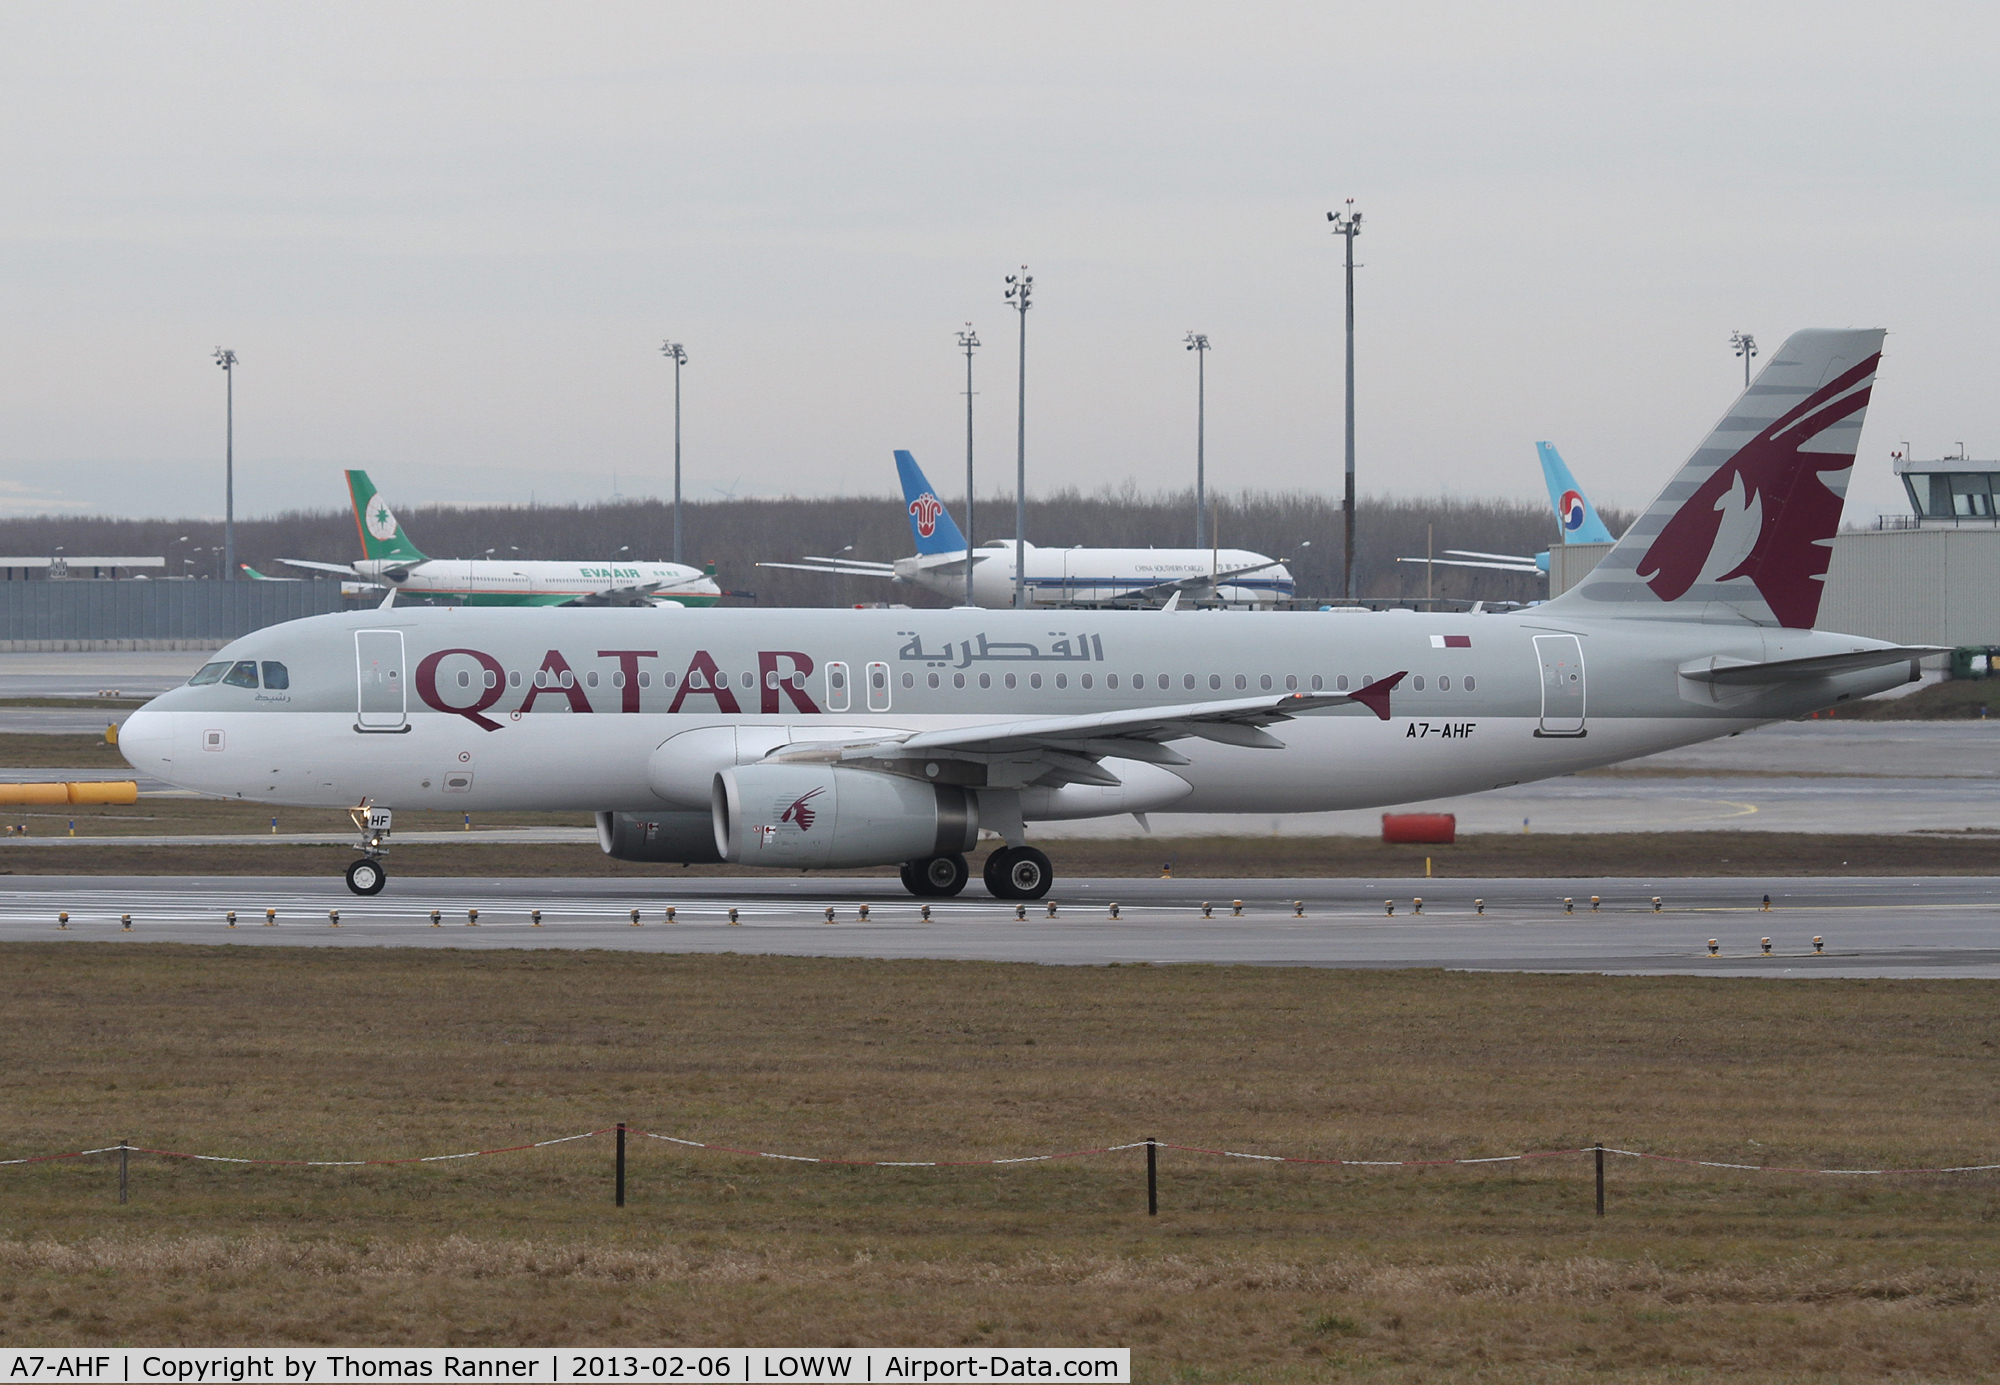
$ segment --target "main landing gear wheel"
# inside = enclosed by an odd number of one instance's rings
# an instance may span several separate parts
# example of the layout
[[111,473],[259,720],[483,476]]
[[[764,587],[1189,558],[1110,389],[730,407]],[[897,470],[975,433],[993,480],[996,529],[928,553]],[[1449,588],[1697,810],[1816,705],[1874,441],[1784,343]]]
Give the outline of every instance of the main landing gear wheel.
[[348,887],[353,893],[363,896],[372,896],[380,893],[386,884],[386,870],[379,860],[364,858],[351,863],[345,872],[345,880]]
[[983,872],[984,881],[990,893],[1000,899],[1027,900],[1040,899],[1048,893],[1053,883],[1052,865],[1048,857],[1036,848],[1024,847],[998,849],[988,856]]
[[946,854],[908,863],[901,867],[902,884],[914,895],[932,897],[955,897],[964,887],[970,874],[966,859],[960,854]]

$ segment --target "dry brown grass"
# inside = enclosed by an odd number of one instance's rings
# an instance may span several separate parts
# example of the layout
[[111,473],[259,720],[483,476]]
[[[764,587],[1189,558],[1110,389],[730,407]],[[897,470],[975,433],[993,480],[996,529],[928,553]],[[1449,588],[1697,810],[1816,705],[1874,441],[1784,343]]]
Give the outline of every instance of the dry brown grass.
[[[690,1342],[1119,1343],[1133,1345],[1142,1379],[1291,1381],[1362,1371],[1383,1379],[1753,1378],[1980,1377],[2000,1355],[2000,1182],[1987,1175],[1852,1181],[1612,1163],[1610,1218],[1594,1218],[1584,1160],[1422,1171],[1285,1167],[1163,1155],[1162,1217],[1143,1216],[1142,1162],[1132,1154],[994,1169],[863,1169],[757,1160],[634,1141],[629,1207],[610,1207],[608,1137],[531,1153],[420,1167],[315,1170],[134,1161],[134,1201],[118,1207],[108,1159],[0,1170],[0,1342]],[[1993,1159],[2000,986],[1978,982],[1772,982],[1182,967],[1083,968],[598,954],[200,948],[67,942],[0,947],[0,1155],[108,1142],[280,1157],[380,1157],[504,1144],[626,1120],[702,1140],[852,1158],[980,1158],[1143,1138],[1269,1152],[1403,1159],[1612,1142],[1756,1162],[1937,1164]]]

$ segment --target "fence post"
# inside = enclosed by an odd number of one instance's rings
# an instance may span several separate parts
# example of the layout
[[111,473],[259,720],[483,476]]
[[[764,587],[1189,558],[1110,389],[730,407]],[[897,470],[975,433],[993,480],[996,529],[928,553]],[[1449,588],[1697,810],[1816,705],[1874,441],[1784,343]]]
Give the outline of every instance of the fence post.
[[1605,1148],[1599,1141],[1594,1148],[1595,1159],[1596,1215],[1602,1218],[1605,1214]]
[[615,1184],[615,1205],[622,1208],[625,1204],[626,1172],[626,1123],[620,1120],[616,1127]]
[[1149,1136],[1146,1141],[1147,1161],[1147,1196],[1149,1216],[1157,1216],[1158,1210],[1157,1179],[1157,1140]]
[[122,1205],[128,1202],[129,1172],[129,1140],[122,1136],[118,1152],[118,1202]]

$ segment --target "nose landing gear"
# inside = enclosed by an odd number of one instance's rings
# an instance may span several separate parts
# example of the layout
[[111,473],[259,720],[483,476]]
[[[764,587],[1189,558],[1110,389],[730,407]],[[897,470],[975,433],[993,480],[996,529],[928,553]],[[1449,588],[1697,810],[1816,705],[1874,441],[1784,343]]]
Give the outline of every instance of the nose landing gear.
[[378,859],[364,858],[350,864],[345,871],[345,881],[350,891],[361,896],[370,896],[380,893],[386,883],[386,871]]
[[380,893],[386,884],[387,874],[382,861],[388,850],[387,842],[392,826],[392,809],[373,807],[365,800],[349,813],[361,835],[359,847],[363,857],[348,866],[344,874],[346,885],[355,895],[372,896]]

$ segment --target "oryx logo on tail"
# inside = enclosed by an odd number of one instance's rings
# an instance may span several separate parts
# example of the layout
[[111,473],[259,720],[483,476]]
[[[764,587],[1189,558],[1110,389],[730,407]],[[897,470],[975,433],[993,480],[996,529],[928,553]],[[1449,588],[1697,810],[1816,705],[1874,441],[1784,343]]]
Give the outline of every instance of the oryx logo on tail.
[[[1838,528],[1853,451],[1806,449],[1827,430],[1867,408],[1879,352],[1835,377],[1743,444],[1701,484],[1665,524],[1637,566],[1637,575],[1664,601],[1675,601],[1701,580],[1720,583],[1748,576],[1781,625],[1808,629],[1815,619],[1830,554],[1827,543]],[[1839,476],[1838,488],[1828,483],[1827,476]]]

